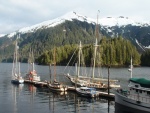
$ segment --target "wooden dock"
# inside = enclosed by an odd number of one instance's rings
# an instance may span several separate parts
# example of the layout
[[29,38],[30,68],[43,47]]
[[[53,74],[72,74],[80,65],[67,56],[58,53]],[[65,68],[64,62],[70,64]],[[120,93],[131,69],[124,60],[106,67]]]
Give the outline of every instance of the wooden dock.
[[112,98],[114,99],[115,98],[115,94],[111,93],[108,94],[108,92],[99,92],[99,96],[101,97]]
[[[108,94],[108,92],[97,91],[99,92],[99,97],[103,97],[110,98],[114,99],[115,98],[115,94],[111,93]],[[76,93],[75,87],[72,87],[71,86],[67,87],[67,90],[70,91],[75,91]]]
[[24,83],[32,84],[38,87],[47,87],[47,82],[39,81],[34,81],[28,80],[24,80]]
[[[46,82],[38,81],[24,80],[25,83],[32,84],[36,86],[37,87],[47,87],[47,82],[45,81]],[[107,94],[109,93],[107,92],[98,91],[99,93],[99,97],[111,98],[114,99],[115,97],[116,96],[112,93]],[[67,91],[72,91],[76,92],[76,90],[74,86],[67,86]]]

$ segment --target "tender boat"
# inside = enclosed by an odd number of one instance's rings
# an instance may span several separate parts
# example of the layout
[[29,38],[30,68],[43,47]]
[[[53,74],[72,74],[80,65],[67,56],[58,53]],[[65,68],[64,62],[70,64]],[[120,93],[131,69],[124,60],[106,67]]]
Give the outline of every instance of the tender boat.
[[136,110],[141,110],[139,111],[146,113],[144,112],[150,113],[150,80],[148,80],[144,78],[130,78],[129,81],[128,90],[120,89],[116,90],[115,95],[115,100],[116,104],[119,104]]
[[97,92],[95,88],[83,87],[78,87],[80,88],[76,88],[76,92],[82,96],[91,97],[95,97],[99,96],[99,92],[98,91]]

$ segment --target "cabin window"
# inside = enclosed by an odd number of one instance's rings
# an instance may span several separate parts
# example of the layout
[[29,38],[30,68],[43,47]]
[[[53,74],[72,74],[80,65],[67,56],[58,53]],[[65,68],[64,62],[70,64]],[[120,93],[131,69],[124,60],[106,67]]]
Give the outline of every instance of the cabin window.
[[150,91],[149,92],[148,90],[147,95],[150,95]]
[[135,87],[138,87],[138,85],[135,85]]
[[138,93],[138,89],[136,89],[137,94]]
[[142,93],[142,90],[139,90],[140,93]]

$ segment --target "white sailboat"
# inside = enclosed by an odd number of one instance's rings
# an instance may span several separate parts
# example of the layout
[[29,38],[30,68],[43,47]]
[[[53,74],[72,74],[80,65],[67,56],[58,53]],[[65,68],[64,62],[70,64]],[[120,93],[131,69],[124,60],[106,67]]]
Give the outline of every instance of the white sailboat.
[[18,62],[18,48],[17,41],[16,39],[15,47],[14,58],[13,63],[12,74],[12,78],[11,82],[16,84],[20,84],[24,83],[24,79],[21,77],[20,68],[20,62]]

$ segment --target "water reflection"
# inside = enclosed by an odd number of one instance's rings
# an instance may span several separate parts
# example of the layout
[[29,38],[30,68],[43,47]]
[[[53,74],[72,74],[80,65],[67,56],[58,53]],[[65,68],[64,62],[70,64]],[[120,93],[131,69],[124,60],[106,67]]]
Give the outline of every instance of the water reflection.
[[74,92],[69,92],[65,93],[61,94],[63,93],[50,92],[49,100],[50,110],[51,111],[53,111],[53,113],[58,113],[62,111],[58,110],[61,108],[57,106],[59,105],[57,104],[61,104],[62,108],[62,110],[66,112],[66,113],[70,112],[77,113],[99,113],[97,112],[101,111],[101,113],[106,113],[107,110],[108,112],[109,113],[113,113],[114,111],[114,102],[113,100],[109,100],[102,98],[87,98],[79,96]]
[[21,85],[23,84],[17,85],[12,84],[12,101],[13,105],[12,108],[11,113],[28,113],[26,112],[33,113],[49,112],[52,113],[62,113],[60,112],[67,113],[99,113],[97,112],[104,113],[114,113],[114,101],[112,100],[96,97],[98,98],[86,98],[79,95],[74,92],[53,92],[47,88],[39,88],[34,86],[34,85],[27,84]]
[[13,104],[13,113],[18,113],[18,99],[20,94],[22,90],[24,85],[22,84],[16,85],[18,84],[12,84],[12,90]]

